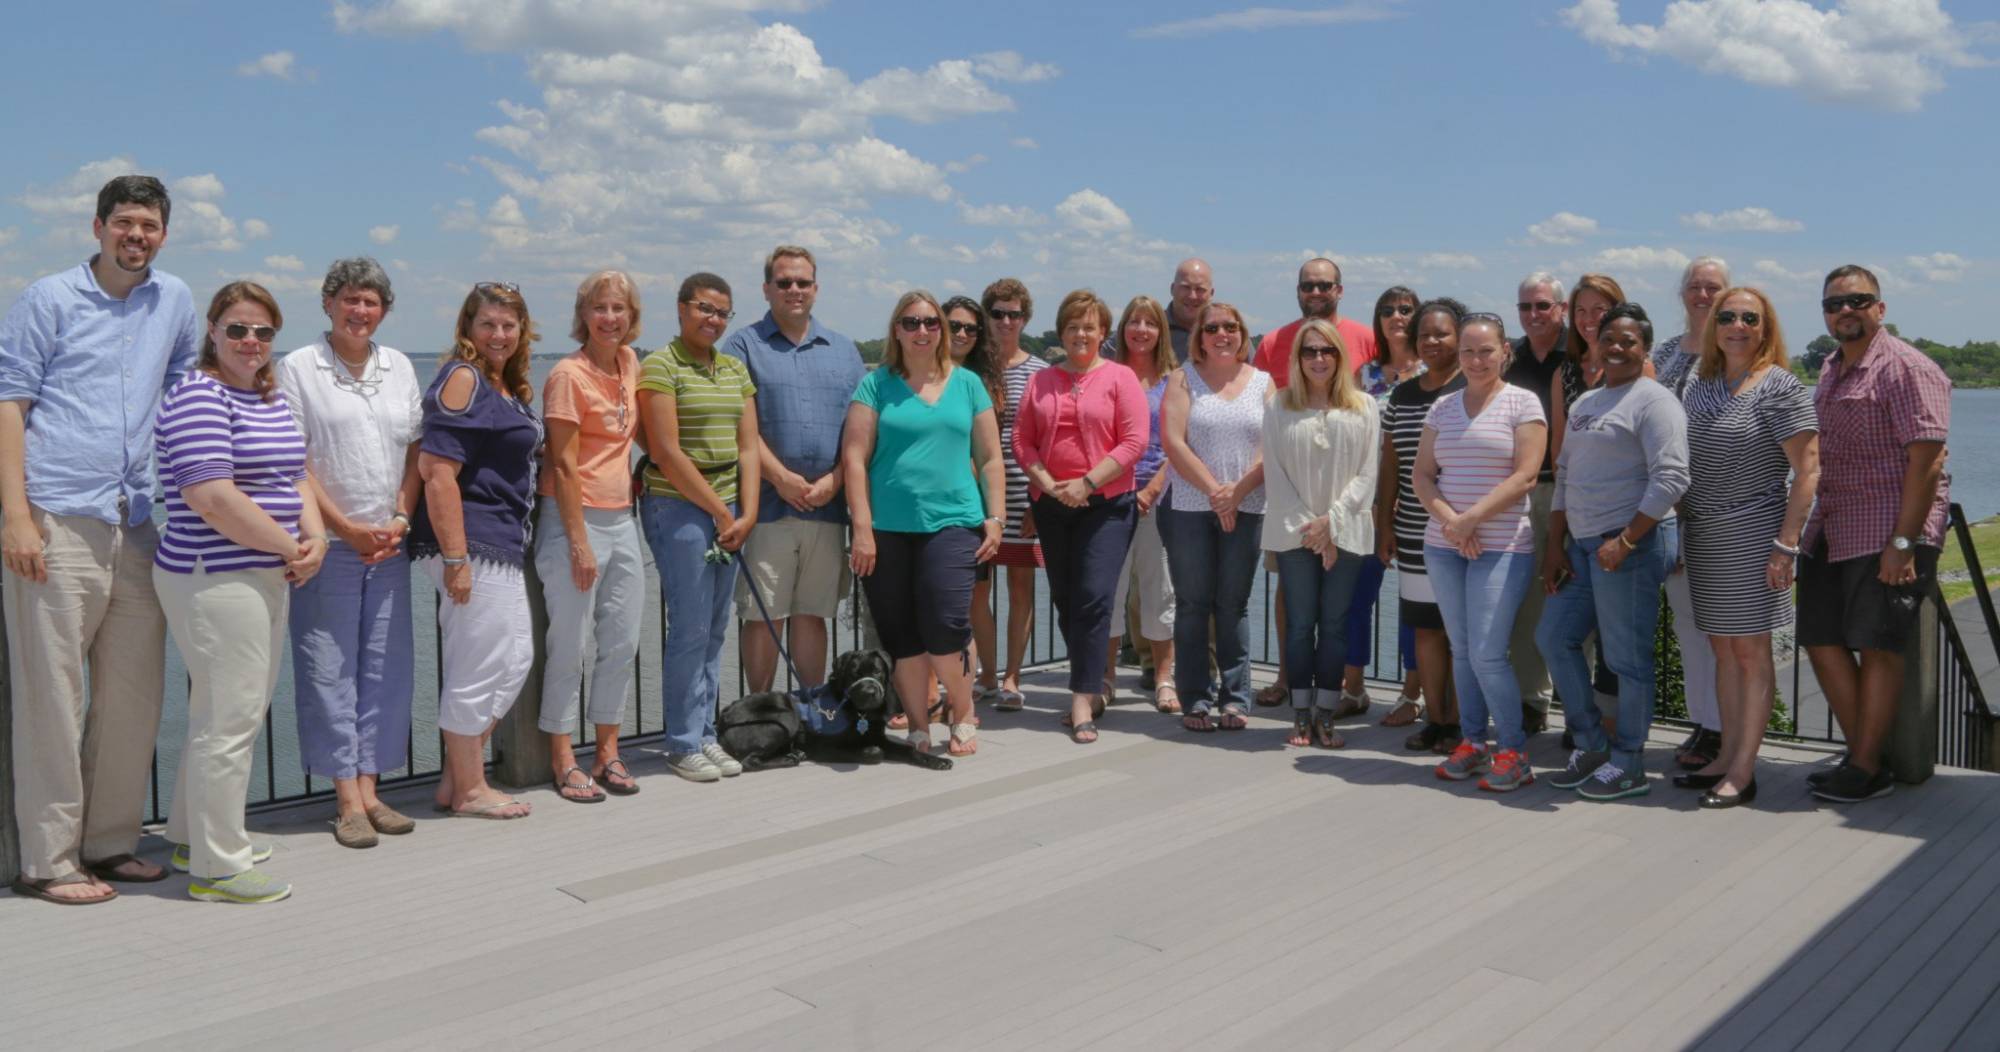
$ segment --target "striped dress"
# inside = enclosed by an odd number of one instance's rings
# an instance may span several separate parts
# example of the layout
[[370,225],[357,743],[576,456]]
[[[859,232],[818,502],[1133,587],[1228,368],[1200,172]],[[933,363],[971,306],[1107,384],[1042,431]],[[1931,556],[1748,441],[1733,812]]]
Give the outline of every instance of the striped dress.
[[1038,564],[1037,540],[1021,538],[1021,523],[1029,504],[1029,481],[1012,452],[1013,425],[1029,382],[1035,374],[1049,367],[1050,363],[1028,351],[1021,362],[1003,369],[1002,377],[1006,406],[1001,419],[1000,440],[1005,476],[1005,521],[1002,553],[996,561],[1004,565],[1033,566]]
[[[1440,494],[1453,510],[1462,512],[1481,500],[1513,472],[1516,427],[1533,422],[1547,423],[1539,398],[1525,389],[1504,383],[1490,395],[1476,418],[1467,418],[1463,390],[1441,397],[1430,409],[1424,426],[1438,433],[1434,443]],[[1503,508],[1479,525],[1477,537],[1484,552],[1532,553],[1536,544],[1529,518],[1529,496],[1525,491],[1512,506]],[[1441,526],[1433,519],[1426,527],[1425,544],[1443,548],[1456,547],[1445,540]]]
[[1444,395],[1464,389],[1465,381],[1462,375],[1455,375],[1437,390],[1424,390],[1420,375],[1393,388],[1383,409],[1382,428],[1396,452],[1398,463],[1397,498],[1393,529],[1396,542],[1400,598],[1415,603],[1435,604],[1436,600],[1426,572],[1423,551],[1425,533],[1430,521],[1429,513],[1418,500],[1413,487],[1414,468],[1429,407]]
[[1785,368],[1771,367],[1753,387],[1732,397],[1722,377],[1689,379],[1682,402],[1688,417],[1691,483],[1683,498],[1684,556],[1698,629],[1717,636],[1761,635],[1793,622],[1794,604],[1790,589],[1773,590],[1767,586],[1765,569],[1784,517],[1789,494],[1790,466],[1781,444],[1791,437],[1819,429],[1811,395],[1797,377]]
[[282,392],[273,391],[268,402],[256,391],[232,387],[203,372],[190,372],[162,402],[154,427],[156,455],[165,492],[167,523],[156,550],[155,565],[172,573],[193,573],[198,563],[207,573],[284,567],[283,557],[238,545],[222,535],[187,504],[182,491],[199,483],[226,478],[296,538],[303,502],[297,485],[305,478],[306,446]]

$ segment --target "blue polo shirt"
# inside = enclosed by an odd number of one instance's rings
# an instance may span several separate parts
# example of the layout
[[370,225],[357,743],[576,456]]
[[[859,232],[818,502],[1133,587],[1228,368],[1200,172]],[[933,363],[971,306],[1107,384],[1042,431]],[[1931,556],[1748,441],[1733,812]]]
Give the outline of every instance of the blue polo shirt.
[[28,287],[0,321],[0,400],[29,403],[25,440],[27,493],[30,503],[48,513],[119,523],[119,500],[126,500],[125,525],[148,521],[153,499],[153,427],[160,400],[195,364],[200,342],[200,324],[190,291],[182,281],[156,268],[122,300],[104,293],[88,263],[43,278]]
[[[810,481],[830,473],[837,465],[843,423],[851,397],[867,372],[854,341],[811,320],[804,342],[793,345],[767,311],[761,320],[728,335],[719,347],[722,353],[745,362],[755,387],[755,400],[761,438],[782,464]],[[843,524],[847,521],[845,501],[837,499],[817,510],[803,513],[793,509],[767,481],[760,497],[759,522],[767,522],[786,517]]]

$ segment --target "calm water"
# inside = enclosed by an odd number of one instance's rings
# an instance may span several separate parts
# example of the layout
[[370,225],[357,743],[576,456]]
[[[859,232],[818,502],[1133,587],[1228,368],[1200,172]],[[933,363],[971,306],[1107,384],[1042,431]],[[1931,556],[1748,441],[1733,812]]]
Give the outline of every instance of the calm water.
[[[2000,389],[1954,393],[1951,450],[1952,495],[1973,521],[2000,514]],[[412,588],[417,672],[412,759],[417,772],[437,770],[435,591],[426,577],[415,573]],[[251,790],[252,802],[307,791],[296,752],[296,713],[292,702],[290,660],[287,654],[266,731],[259,743]],[[627,732],[650,732],[660,729],[659,672],[663,632],[658,603],[648,604],[634,698],[627,711]],[[159,814],[164,815],[185,736],[186,676],[169,638],[166,709],[159,739]],[[1396,574],[1389,573],[1378,608],[1372,675],[1391,675],[1397,658],[1395,636]],[[1261,573],[1252,597],[1251,654],[1261,662],[1275,659],[1277,640],[1266,638],[1269,578]],[[1030,661],[1058,658],[1065,652],[1050,623],[1045,586],[1037,580],[1036,602],[1038,617]],[[734,630],[723,651],[723,683],[740,684]],[[844,606],[839,631],[840,648],[847,649],[855,638],[850,609]],[[558,357],[535,358],[533,378],[537,389]],[[658,596],[658,583],[648,554],[649,593]],[[327,789],[325,782],[315,780],[312,789]],[[736,696],[733,687],[725,690],[725,700]]]

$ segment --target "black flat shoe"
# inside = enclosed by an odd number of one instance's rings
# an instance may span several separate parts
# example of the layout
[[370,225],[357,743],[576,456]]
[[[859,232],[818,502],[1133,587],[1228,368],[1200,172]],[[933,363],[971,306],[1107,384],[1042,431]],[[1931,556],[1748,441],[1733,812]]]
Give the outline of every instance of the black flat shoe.
[[1674,775],[1672,782],[1678,788],[1692,790],[1706,790],[1711,789],[1722,782],[1727,775],[1721,774],[1704,775],[1692,772],[1687,772]]
[[1704,793],[1699,802],[1701,809],[1726,809],[1749,804],[1755,801],[1757,793],[1757,785],[1753,778],[1750,784],[1737,793],[1729,796],[1723,796],[1711,791]]

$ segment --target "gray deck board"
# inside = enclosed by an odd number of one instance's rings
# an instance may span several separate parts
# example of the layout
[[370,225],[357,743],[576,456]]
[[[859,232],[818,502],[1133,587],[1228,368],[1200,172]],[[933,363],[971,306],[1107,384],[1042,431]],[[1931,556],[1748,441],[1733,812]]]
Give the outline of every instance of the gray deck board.
[[[1249,732],[1196,737],[1135,704],[1113,709],[1098,745],[1076,747],[1054,726],[1060,676],[1038,675],[1023,715],[988,715],[980,753],[951,772],[810,767],[697,786],[673,780],[651,754],[634,762],[645,792],[589,808],[565,804],[544,787],[523,792],[537,813],[518,824],[431,818],[425,789],[404,790],[394,801],[421,819],[418,833],[357,853],[332,844],[323,806],[259,816],[252,829],[279,849],[269,867],[298,885],[292,902],[248,910],[187,902],[184,878],[129,890],[112,906],[66,911],[0,894],[0,1031],[9,1047],[439,1049],[628,1044],[795,1049],[912,1048],[947,1040],[964,1049],[1146,1048],[1967,1047],[2000,1025],[2000,776],[1945,770],[1929,784],[1850,810],[1814,804],[1802,780],[1825,750],[1770,745],[1757,807],[1711,815],[1664,781],[1669,733],[1655,741],[1651,797],[1598,806],[1540,785],[1500,798],[1434,779],[1430,759],[1401,751],[1402,731],[1351,723],[1346,751],[1286,750],[1283,722],[1260,718]],[[1538,768],[1558,760],[1551,734],[1536,742]]]

